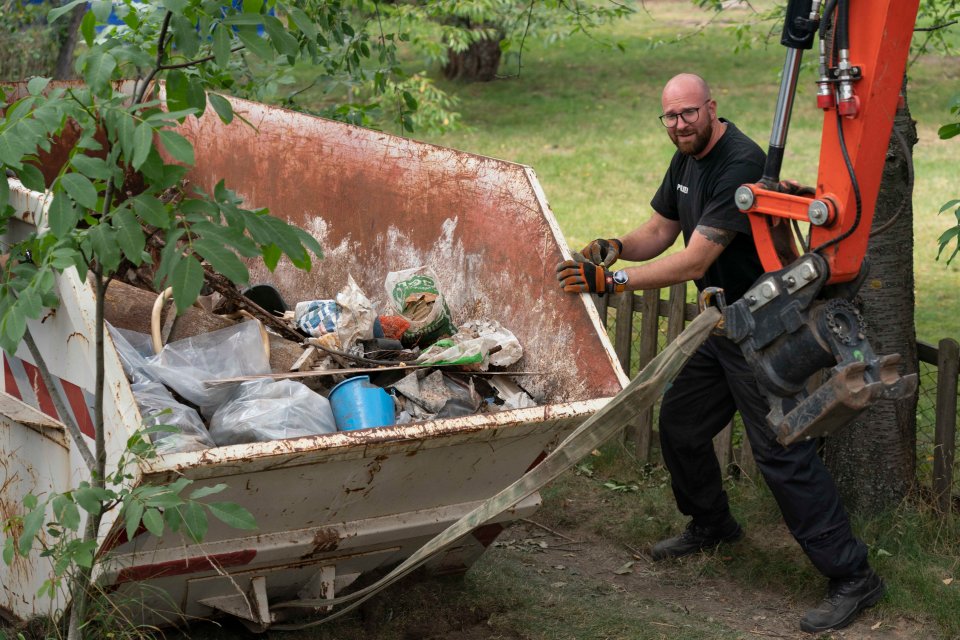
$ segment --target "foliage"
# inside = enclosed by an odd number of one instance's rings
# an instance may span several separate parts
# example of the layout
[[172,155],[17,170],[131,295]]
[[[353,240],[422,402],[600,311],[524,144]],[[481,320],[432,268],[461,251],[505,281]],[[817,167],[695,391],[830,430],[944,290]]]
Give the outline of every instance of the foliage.
[[[942,213],[952,210],[956,220],[956,225],[946,230],[938,239],[939,249],[937,255],[937,260],[945,249],[953,242],[956,246],[945,263],[950,264],[960,251],[960,199],[953,199],[944,204],[938,213]],[[943,125],[938,132],[940,139],[948,139],[960,135],[960,92],[951,99],[949,107],[950,112],[958,121]]]
[[119,518],[128,540],[132,540],[141,527],[154,536],[162,536],[166,531],[183,534],[193,542],[202,542],[208,528],[209,515],[234,528],[250,530],[257,528],[252,515],[243,506],[228,502],[201,502],[201,500],[227,489],[225,484],[202,487],[186,493],[193,480],[182,477],[169,484],[160,485],[144,484],[130,487],[135,478],[131,470],[137,465],[158,456],[148,436],[157,431],[169,432],[177,429],[166,426],[157,426],[142,430],[130,437],[113,473],[107,477],[105,486],[99,487],[83,481],[70,491],[41,496],[28,493],[23,500],[24,513],[11,516],[1,523],[4,534],[2,557],[5,564],[11,565],[17,556],[27,557],[37,544],[42,550],[39,556],[50,559],[52,571],[39,590],[38,595],[53,598],[62,587],[64,580],[74,575],[78,568],[91,569],[95,561],[97,540],[81,538],[82,511],[94,517],[119,507]]
[[46,14],[51,6],[15,0],[0,0],[0,78],[5,79],[23,78],[32,75],[46,75],[51,73],[58,53],[56,46],[51,46],[60,36],[60,30],[46,23]]
[[409,30],[411,43],[430,62],[445,64],[451,51],[455,53],[465,52],[473,44],[482,40],[498,40],[503,53],[521,52],[525,38],[534,37],[543,42],[550,43],[578,33],[587,34],[600,25],[630,16],[634,11],[630,4],[617,2],[585,2],[581,0],[470,0],[462,1],[440,0],[421,0],[414,2],[400,2],[383,6],[385,14],[395,21],[401,30]]

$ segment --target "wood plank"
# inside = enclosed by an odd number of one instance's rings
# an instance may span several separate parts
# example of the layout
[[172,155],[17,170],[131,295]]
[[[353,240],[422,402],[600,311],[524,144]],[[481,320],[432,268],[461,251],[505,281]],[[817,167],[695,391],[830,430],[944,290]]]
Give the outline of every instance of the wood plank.
[[668,320],[667,331],[667,342],[670,343],[682,332],[685,322],[686,290],[686,282],[676,284],[671,286],[669,292],[668,311],[666,315]]
[[[656,355],[658,350],[660,289],[643,291],[640,308],[641,318],[641,332],[638,359],[638,364],[641,369],[647,365]],[[649,460],[653,426],[653,407],[651,406],[640,414],[637,424],[631,426],[629,437],[634,443],[636,456],[640,461],[645,462]]]
[[942,339],[938,346],[938,361],[934,458],[933,485],[934,494],[941,512],[945,514],[949,512],[952,500],[953,470],[956,444],[958,377],[960,373],[960,346],[954,339]]
[[[616,317],[614,348],[624,372],[630,377],[631,371],[631,351],[633,336],[633,302],[634,294],[630,292],[616,294],[615,303],[617,312]],[[640,363],[642,367],[646,363]]]
[[731,420],[713,439],[714,448],[720,467],[722,475],[726,475],[729,466],[732,460],[732,437],[733,421]]

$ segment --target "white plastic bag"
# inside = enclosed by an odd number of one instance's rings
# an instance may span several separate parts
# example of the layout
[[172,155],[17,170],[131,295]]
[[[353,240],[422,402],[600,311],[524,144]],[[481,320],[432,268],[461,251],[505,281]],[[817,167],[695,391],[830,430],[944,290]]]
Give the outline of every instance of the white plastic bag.
[[340,312],[336,322],[337,332],[341,349],[347,351],[360,340],[373,338],[373,327],[378,315],[372,303],[354,280],[352,276],[348,276],[348,283],[341,292],[337,294],[336,299]]
[[336,426],[329,401],[301,383],[290,380],[273,381],[267,378],[243,383],[237,388],[235,394],[215,412],[210,422],[210,434],[218,446],[310,436],[336,432]]

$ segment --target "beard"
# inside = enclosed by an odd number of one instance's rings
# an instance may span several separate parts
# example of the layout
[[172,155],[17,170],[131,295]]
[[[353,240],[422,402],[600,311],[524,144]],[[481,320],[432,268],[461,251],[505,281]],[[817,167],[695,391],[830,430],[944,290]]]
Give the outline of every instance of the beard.
[[671,140],[682,154],[690,156],[698,156],[707,146],[712,136],[713,127],[712,122],[708,120],[703,130],[699,131],[695,130],[695,137],[680,140],[675,129],[668,130],[669,136]]

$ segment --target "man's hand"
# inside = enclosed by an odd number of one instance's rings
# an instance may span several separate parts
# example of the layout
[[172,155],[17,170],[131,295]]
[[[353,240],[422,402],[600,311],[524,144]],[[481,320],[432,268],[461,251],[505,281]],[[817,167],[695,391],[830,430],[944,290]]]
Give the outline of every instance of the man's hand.
[[614,283],[613,276],[602,266],[596,265],[591,262],[581,262],[573,260],[568,260],[557,264],[557,278],[563,290],[569,293],[595,293],[599,294],[623,292],[626,285]]
[[619,239],[596,239],[589,243],[580,253],[583,258],[590,263],[604,267],[608,267],[618,260],[622,252],[623,244]]

